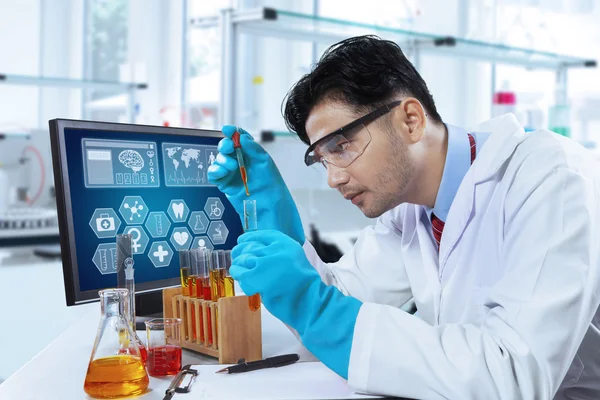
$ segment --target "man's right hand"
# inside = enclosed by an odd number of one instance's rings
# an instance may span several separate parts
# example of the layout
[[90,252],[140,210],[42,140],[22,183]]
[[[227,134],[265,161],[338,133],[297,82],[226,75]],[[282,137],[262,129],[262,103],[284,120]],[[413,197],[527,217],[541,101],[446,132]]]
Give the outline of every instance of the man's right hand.
[[[300,245],[304,245],[305,237],[300,217],[292,197],[280,173],[272,159],[262,147],[244,130],[231,125],[225,125],[221,130],[226,137],[220,141],[218,148],[219,152],[214,163],[208,168],[207,173],[209,182],[216,185],[219,190],[224,193],[236,210],[243,223],[243,201],[247,199],[256,200],[258,229],[272,229],[280,231],[296,240]],[[242,181],[233,143],[232,137],[236,130],[240,133],[240,141],[248,178],[248,187],[250,196],[246,195],[244,185]]]

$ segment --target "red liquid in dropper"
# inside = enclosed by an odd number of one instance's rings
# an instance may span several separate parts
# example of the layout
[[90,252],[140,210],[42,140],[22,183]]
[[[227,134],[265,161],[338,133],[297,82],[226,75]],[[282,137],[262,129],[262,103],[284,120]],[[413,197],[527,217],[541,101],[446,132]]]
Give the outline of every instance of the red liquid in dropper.
[[240,166],[240,169],[241,177],[245,187],[246,195],[250,196],[249,195],[249,192],[247,184],[247,174],[246,169],[244,166]]

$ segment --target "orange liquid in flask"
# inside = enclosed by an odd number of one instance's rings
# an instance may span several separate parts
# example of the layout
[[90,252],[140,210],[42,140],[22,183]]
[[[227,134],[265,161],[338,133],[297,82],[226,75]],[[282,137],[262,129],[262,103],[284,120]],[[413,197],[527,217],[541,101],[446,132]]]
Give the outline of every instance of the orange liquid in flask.
[[120,355],[101,358],[94,360],[89,364],[84,386],[84,391],[90,396],[96,398],[111,398],[125,396],[133,396],[141,394],[146,390],[149,384],[149,379],[146,373],[145,367],[139,357],[128,355]]

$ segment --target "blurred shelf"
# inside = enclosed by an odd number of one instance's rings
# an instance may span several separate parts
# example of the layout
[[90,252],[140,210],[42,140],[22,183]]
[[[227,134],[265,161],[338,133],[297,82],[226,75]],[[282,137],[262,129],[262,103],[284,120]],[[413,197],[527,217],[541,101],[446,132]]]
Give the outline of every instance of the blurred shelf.
[[78,79],[55,77],[33,76],[9,74],[4,74],[0,73],[0,84],[28,86],[41,87],[68,88],[75,89],[85,89],[108,90],[126,92],[127,98],[127,111],[129,122],[135,123],[135,112],[136,106],[135,99],[137,91],[149,88],[147,83],[140,83],[96,80]]
[[53,77],[45,77],[7,74],[0,74],[0,84],[27,85],[39,87],[62,87],[71,88],[94,89],[125,90],[146,89],[148,84],[144,83],[131,83],[107,81],[76,79]]
[[[249,10],[234,11],[229,14],[230,22],[235,25],[239,33],[303,41],[317,42],[331,44],[352,36],[368,34],[376,34],[387,39],[395,41],[408,51],[413,47],[423,54],[443,54],[485,61],[516,65],[528,68],[558,69],[576,67],[596,67],[596,60],[583,58],[524,48],[509,46],[503,44],[466,39],[452,36],[444,36],[428,33],[312,15],[270,8],[261,8]],[[214,27],[220,24],[219,16],[193,18],[191,22],[193,27]]]
[[59,237],[59,229],[57,225],[52,227],[45,227],[33,229],[22,229],[0,230],[0,240],[7,239],[20,239],[25,238],[48,237]]
[[275,140],[275,137],[294,137],[296,138],[297,136],[288,131],[267,130],[264,130],[260,131],[260,141],[263,142],[271,142]]
[[3,132],[0,128],[0,140],[7,139],[27,139],[31,138],[29,133],[21,132]]

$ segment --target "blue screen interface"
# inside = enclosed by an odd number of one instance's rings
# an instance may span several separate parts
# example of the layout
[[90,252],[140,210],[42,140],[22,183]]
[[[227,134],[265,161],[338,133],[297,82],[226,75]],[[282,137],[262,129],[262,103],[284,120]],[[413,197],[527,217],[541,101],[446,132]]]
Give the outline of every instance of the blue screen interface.
[[242,231],[239,216],[222,193],[207,181],[206,170],[215,161],[219,137],[211,137],[165,134],[150,134],[65,128],[65,141],[80,291],[88,291],[117,286],[116,235],[122,233],[132,234],[132,250],[134,254],[136,284],[179,277],[179,250],[196,248],[232,249]]

